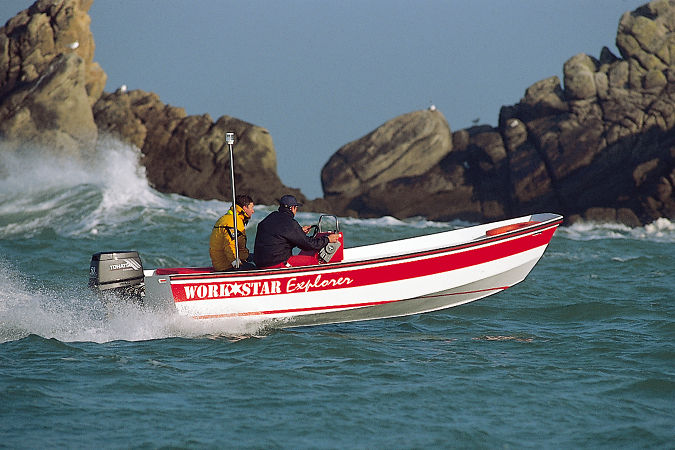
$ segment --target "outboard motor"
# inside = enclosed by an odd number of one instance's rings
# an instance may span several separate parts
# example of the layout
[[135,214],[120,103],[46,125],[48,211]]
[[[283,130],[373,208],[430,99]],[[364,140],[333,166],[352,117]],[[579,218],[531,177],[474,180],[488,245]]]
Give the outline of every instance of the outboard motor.
[[139,254],[135,251],[118,251],[114,252],[101,252],[93,254],[90,265],[89,287],[93,290],[99,293],[113,293],[139,300],[144,296],[144,276],[142,264]]

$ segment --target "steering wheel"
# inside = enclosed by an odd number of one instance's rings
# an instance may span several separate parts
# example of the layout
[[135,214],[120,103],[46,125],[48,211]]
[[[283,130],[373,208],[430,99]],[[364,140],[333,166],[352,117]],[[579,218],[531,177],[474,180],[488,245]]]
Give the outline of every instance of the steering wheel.
[[311,225],[309,231],[308,229],[308,233],[312,233],[310,235],[310,237],[314,237],[317,235],[319,228],[317,224],[313,224],[315,225]]

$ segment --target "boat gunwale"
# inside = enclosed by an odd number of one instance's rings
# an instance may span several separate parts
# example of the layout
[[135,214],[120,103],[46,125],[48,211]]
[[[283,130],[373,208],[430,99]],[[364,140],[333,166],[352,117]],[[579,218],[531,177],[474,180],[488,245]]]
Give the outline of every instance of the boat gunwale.
[[[529,225],[529,226],[509,231],[493,236],[486,235],[467,241],[438,248],[375,258],[346,262],[338,262],[307,266],[300,266],[269,269],[258,269],[242,271],[234,271],[209,272],[186,274],[152,275],[158,277],[167,278],[172,281],[219,278],[229,278],[256,277],[275,275],[282,275],[318,271],[322,272],[333,269],[352,268],[367,265],[379,264],[408,259],[427,256],[445,252],[461,250],[515,237],[535,231],[543,231],[553,226],[558,227],[563,221],[563,216],[551,213],[554,216],[547,220]],[[436,233],[408,238],[412,239],[446,233],[449,231],[441,231]],[[534,214],[529,217],[538,215]]]

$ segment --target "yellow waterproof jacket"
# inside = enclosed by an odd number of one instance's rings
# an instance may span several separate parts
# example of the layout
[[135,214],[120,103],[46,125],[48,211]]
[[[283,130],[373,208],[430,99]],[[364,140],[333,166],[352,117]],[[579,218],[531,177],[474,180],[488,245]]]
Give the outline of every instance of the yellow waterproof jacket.
[[[210,247],[209,252],[214,269],[221,271],[228,270],[233,268],[232,263],[235,258],[235,249],[234,230],[232,209],[231,209],[217,221],[213,228],[210,238]],[[247,242],[245,226],[250,219],[239,205],[236,205],[237,215],[237,224],[239,252],[239,259],[244,262],[249,256],[249,252],[246,246]]]

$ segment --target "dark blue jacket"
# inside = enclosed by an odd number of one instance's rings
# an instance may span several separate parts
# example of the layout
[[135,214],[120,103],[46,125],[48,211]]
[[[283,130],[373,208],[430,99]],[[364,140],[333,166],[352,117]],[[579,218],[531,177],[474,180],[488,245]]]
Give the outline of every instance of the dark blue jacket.
[[295,220],[292,212],[286,208],[280,208],[280,210],[271,213],[258,224],[254,248],[254,262],[259,267],[269,267],[287,261],[291,255],[294,247],[298,247],[304,250],[319,250],[329,243],[328,237],[324,236],[311,238],[304,233],[299,223]]

